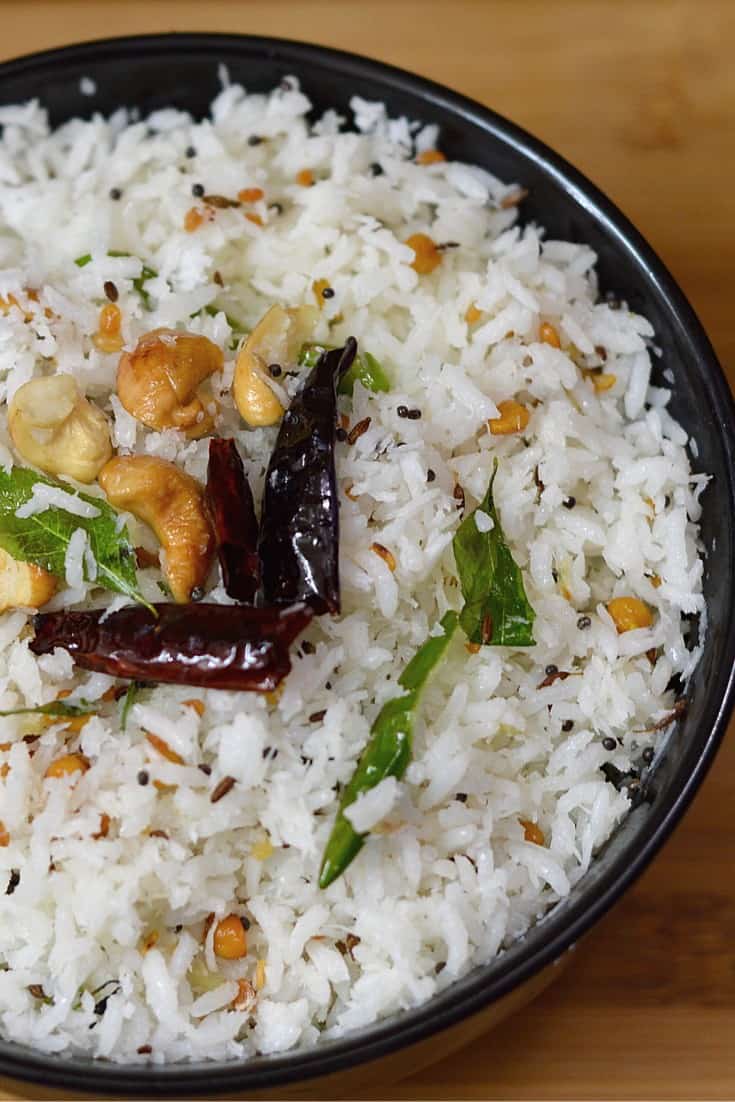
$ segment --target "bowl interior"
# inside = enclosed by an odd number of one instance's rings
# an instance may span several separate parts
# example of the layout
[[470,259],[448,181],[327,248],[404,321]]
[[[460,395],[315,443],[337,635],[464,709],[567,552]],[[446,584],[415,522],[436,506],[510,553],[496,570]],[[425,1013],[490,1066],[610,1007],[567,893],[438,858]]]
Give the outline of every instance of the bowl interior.
[[[220,88],[219,65],[250,91],[269,89],[287,75],[296,74],[318,113],[330,106],[349,118],[349,99],[354,95],[387,101],[390,112],[441,125],[441,146],[450,158],[477,163],[507,181],[517,181],[529,190],[521,218],[540,222],[552,237],[588,243],[598,254],[601,289],[614,291],[652,321],[662,353],[655,370],[672,369],[675,379],[671,411],[697,441],[692,467],[714,475],[703,499],[702,533],[707,552],[704,581],[709,616],[704,655],[688,688],[689,711],[670,736],[665,754],[656,767],[647,801],[636,808],[604,849],[581,884],[544,921],[494,963],[473,972],[426,1005],[315,1050],[260,1058],[243,1066],[214,1064],[140,1069],[43,1056],[0,1041],[0,1073],[74,1089],[133,1095],[200,1093],[272,1086],[330,1072],[379,1056],[450,1025],[501,996],[560,955],[613,902],[656,851],[694,794],[725,727],[731,704],[735,633],[729,616],[733,601],[733,442],[735,421],[730,393],[701,327],[670,275],[627,221],[592,185],[542,145],[496,115],[429,82],[361,58],[290,42],[229,36],[185,35],[108,41],[44,54],[0,66],[0,105],[38,97],[49,110],[53,124],[95,112],[110,113],[122,105],[139,108],[142,114],[172,104],[202,117]],[[91,98],[80,91],[81,77],[92,77],[98,90]]]

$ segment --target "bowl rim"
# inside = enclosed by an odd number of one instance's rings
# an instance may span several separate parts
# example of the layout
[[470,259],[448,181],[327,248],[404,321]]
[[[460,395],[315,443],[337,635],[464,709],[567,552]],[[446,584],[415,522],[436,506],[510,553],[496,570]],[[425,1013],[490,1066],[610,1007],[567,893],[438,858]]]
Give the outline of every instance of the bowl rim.
[[[584,908],[569,906],[569,919],[559,931],[520,961],[503,966],[503,958],[476,968],[443,992],[441,1008],[434,999],[321,1046],[294,1050],[259,1061],[202,1064],[126,1065],[88,1059],[60,1059],[11,1042],[0,1041],[0,1075],[56,1088],[93,1091],[100,1094],[125,1093],[129,1096],[211,1095],[242,1088],[262,1090],[325,1076],[380,1058],[446,1030],[493,1003],[561,957],[604,914],[643,872],[684,814],[711,765],[735,704],[735,619],[730,620],[724,646],[730,666],[719,681],[719,702],[712,726],[689,775],[641,841],[637,852],[617,855],[596,896]],[[429,106],[445,109],[461,122],[478,126],[489,141],[497,141],[534,165],[570,195],[593,218],[653,286],[703,366],[703,384],[712,407],[717,409],[727,465],[729,501],[735,503],[735,404],[719,361],[698,317],[671,273],[629,219],[580,171],[529,132],[476,101],[423,76],[353,52],[287,38],[230,33],[176,32],[102,38],[31,53],[0,63],[0,85],[8,77],[70,67],[134,51],[135,55],[207,54],[220,49],[272,58],[274,64],[328,63],[336,78],[349,75],[377,78],[386,90],[416,96]]]

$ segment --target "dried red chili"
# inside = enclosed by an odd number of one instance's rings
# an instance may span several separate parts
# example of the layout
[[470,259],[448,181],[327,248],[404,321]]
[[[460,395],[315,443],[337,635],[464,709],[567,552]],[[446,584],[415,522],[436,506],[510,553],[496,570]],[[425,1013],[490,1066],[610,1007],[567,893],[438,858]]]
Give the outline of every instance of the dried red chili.
[[335,449],[336,389],[339,379],[351,366],[357,351],[356,341],[350,337],[343,348],[323,353],[285,414],[267,472],[259,548],[264,595],[267,604],[281,605],[305,600],[317,614],[340,612],[338,565],[339,525],[334,453]]
[[78,666],[118,677],[232,690],[273,691],[290,670],[289,646],[310,621],[313,613],[305,604],[287,608],[253,608],[235,605],[225,606],[201,602],[180,605],[158,604],[155,615],[142,606],[129,606],[107,616],[103,610],[60,612],[37,615],[34,620],[36,635],[30,646],[35,655],[50,653],[58,646],[68,650]]
[[249,604],[253,603],[259,584],[260,569],[257,550],[258,528],[252,493],[239,452],[233,439],[210,439],[206,491],[206,498],[214,525],[225,590],[235,600]]

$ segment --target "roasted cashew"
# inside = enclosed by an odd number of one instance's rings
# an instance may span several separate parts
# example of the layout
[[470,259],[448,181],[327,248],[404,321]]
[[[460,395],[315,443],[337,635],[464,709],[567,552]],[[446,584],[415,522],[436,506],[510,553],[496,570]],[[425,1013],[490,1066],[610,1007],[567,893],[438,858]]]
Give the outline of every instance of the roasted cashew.
[[55,577],[42,568],[30,563],[16,560],[0,548],[0,612],[18,608],[40,608],[53,596],[57,589],[57,581]]
[[23,458],[49,474],[69,476],[82,483],[92,483],[112,454],[108,421],[102,411],[82,395],[74,378],[64,373],[50,376],[34,378],[19,388],[11,400],[8,411],[8,426],[14,445]]
[[238,353],[233,382],[233,398],[242,417],[252,428],[275,424],[283,415],[283,408],[276,395],[265,380],[270,365],[278,364],[280,368],[295,364],[302,344],[309,339],[318,315],[317,308],[310,306],[286,308],[277,305],[270,308],[255,327]]
[[122,404],[131,415],[148,427],[156,430],[179,429],[192,439],[208,435],[214,427],[214,419],[210,409],[214,400],[198,390],[204,380],[223,367],[223,352],[205,336],[161,328],[143,335],[132,353],[124,352],[120,358],[117,375],[117,393]]
[[113,506],[130,512],[152,528],[162,545],[164,574],[176,602],[188,602],[193,590],[204,585],[211,564],[215,546],[214,534],[204,503],[201,484],[170,462],[152,455],[117,456],[108,462],[99,475],[99,483]]

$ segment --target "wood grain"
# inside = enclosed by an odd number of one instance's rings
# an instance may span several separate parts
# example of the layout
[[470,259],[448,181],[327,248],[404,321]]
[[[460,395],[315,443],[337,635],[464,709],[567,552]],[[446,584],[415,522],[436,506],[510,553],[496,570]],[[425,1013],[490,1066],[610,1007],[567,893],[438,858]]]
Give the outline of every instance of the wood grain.
[[[536,133],[594,179],[638,225],[676,275],[703,320],[725,366],[735,372],[734,272],[735,268],[735,2],[728,0],[640,0],[636,4],[585,0],[517,0],[513,3],[472,0],[253,0],[249,3],[183,0],[32,3],[9,0],[1,4],[0,58],[90,37],[158,30],[228,30],[310,39],[368,54],[425,74],[481,100]],[[728,740],[686,821],[649,871],[579,948],[575,964],[531,1007],[464,1052],[390,1089],[391,1098],[576,1099],[580,1098],[719,1099],[735,1097],[735,865],[732,830],[735,740]]]

